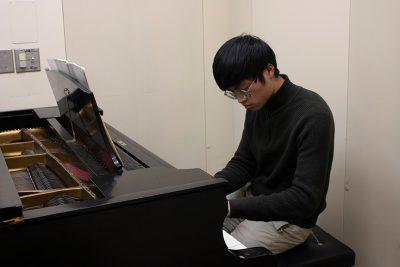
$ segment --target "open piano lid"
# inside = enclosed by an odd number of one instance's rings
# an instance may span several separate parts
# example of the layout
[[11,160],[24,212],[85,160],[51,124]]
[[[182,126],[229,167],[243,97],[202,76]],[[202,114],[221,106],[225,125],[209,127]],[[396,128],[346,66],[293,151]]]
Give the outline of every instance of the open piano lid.
[[[109,173],[122,172],[122,162],[103,122],[93,94],[88,88],[88,86],[83,68],[73,64],[63,61],[56,61],[58,66],[50,70],[46,69],[47,74],[58,105],[59,112],[55,115],[53,111],[52,112],[40,114],[36,112],[39,117],[43,119],[47,119],[54,128],[53,124],[60,125],[62,129],[66,134],[61,137],[67,142],[77,142],[93,155],[103,166]],[[23,221],[23,217],[22,204],[6,164],[4,157],[0,153],[0,228],[9,226]],[[66,69],[62,69],[64,63]],[[56,120],[54,116],[59,116]]]
[[[61,60],[49,60],[50,69],[46,69],[48,78],[56,99],[60,115],[60,120],[71,135],[63,136],[66,142],[77,142],[83,145],[103,166],[109,173],[122,172],[122,161],[102,120],[101,115],[93,94],[88,87],[85,73],[83,68],[73,63]],[[66,139],[72,136],[71,140]]]

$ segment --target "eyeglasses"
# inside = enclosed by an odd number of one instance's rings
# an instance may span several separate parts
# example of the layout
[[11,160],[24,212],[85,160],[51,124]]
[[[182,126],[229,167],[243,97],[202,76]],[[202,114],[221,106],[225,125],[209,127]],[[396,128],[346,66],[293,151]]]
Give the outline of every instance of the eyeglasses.
[[248,100],[251,96],[251,92],[249,90],[252,85],[256,80],[254,80],[250,85],[243,89],[237,89],[232,91],[230,90],[226,90],[224,93],[224,95],[231,99],[240,101],[244,101]]

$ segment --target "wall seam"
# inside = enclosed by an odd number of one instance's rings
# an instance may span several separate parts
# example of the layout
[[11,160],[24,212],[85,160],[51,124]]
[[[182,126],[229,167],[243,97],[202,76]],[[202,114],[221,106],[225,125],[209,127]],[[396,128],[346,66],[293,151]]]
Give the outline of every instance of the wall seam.
[[350,54],[351,32],[351,0],[349,0],[349,4],[348,6],[349,10],[348,17],[348,43],[347,66],[347,83],[346,100],[346,104],[345,133],[345,137],[344,166],[344,182],[343,186],[344,190],[343,198],[342,211],[342,233],[343,241],[345,241],[345,212],[346,188],[348,184],[349,181],[347,175],[348,157],[347,159],[349,141],[348,140],[348,134],[349,112],[349,91],[350,69]]
[[65,22],[64,5],[64,0],[61,0],[62,13],[63,23],[63,28],[64,42],[65,58],[66,59],[68,58],[67,53],[67,43],[65,27]]
[[207,97],[206,90],[206,83],[205,62],[205,18],[204,13],[205,15],[204,8],[204,0],[202,0],[202,48],[203,56],[202,54],[203,66],[203,82],[204,112],[204,151],[205,165],[205,169],[208,173],[208,155],[207,149],[208,151],[207,144],[207,106],[206,95]]

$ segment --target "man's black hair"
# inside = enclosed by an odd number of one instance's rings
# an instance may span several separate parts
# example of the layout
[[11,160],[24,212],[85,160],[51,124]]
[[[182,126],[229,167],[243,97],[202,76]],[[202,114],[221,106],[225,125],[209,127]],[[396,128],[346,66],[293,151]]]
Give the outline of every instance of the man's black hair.
[[217,84],[222,91],[238,85],[244,80],[255,80],[257,77],[263,84],[265,81],[263,75],[263,71],[267,68],[268,64],[274,65],[275,69],[274,76],[278,77],[279,73],[276,61],[275,53],[266,42],[255,36],[245,34],[233,38],[224,43],[215,56],[213,64],[213,74]]

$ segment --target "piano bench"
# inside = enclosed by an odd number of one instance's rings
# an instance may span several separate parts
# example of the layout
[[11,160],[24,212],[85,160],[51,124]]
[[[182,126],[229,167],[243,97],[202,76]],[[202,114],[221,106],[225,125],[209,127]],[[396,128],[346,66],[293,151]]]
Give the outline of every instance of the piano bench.
[[276,264],[277,267],[321,267],[319,266],[328,267],[349,267],[355,265],[355,254],[353,250],[327,233],[319,227],[315,226],[312,233],[305,243],[283,253],[275,256]]

